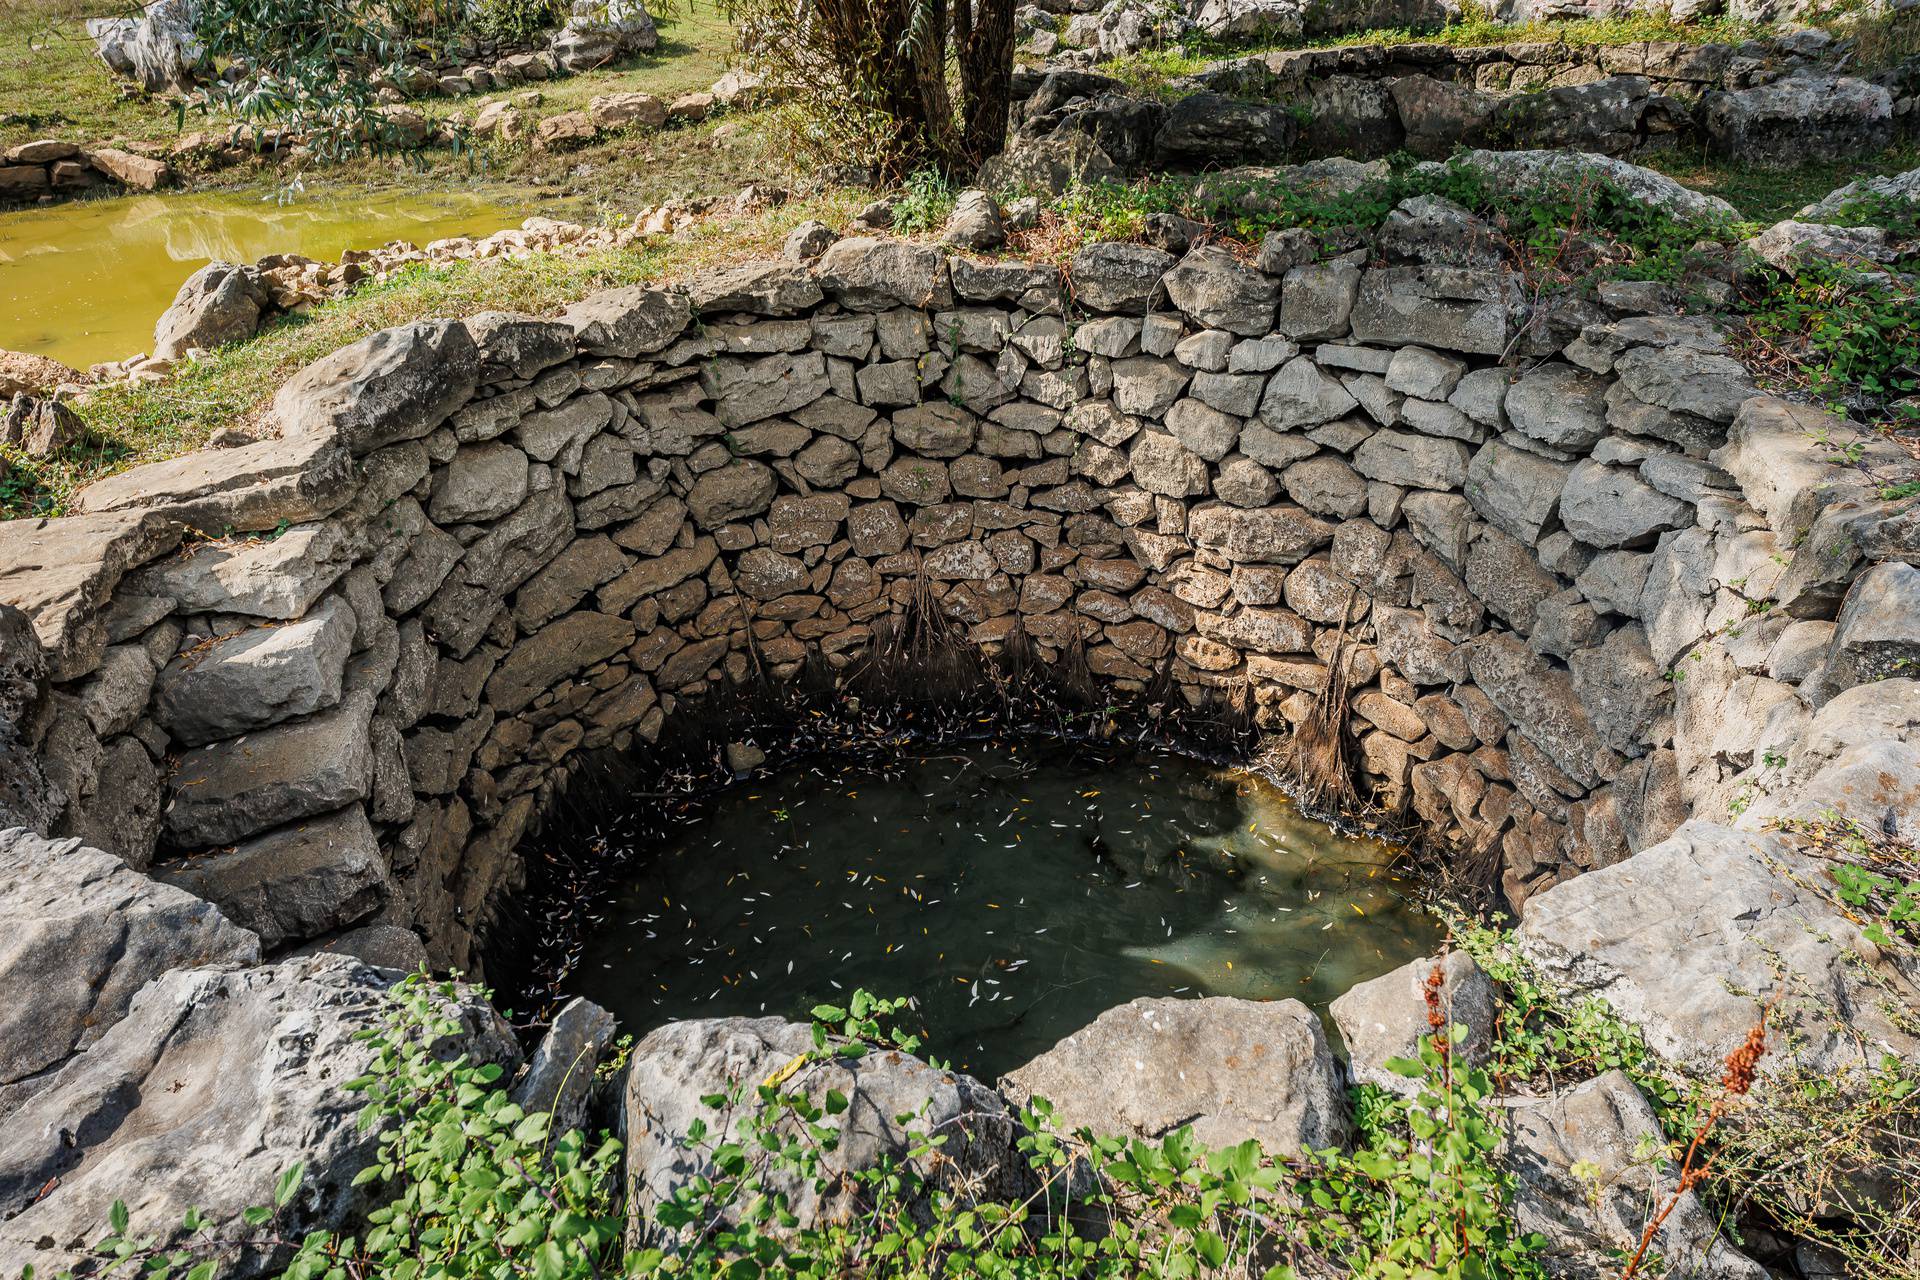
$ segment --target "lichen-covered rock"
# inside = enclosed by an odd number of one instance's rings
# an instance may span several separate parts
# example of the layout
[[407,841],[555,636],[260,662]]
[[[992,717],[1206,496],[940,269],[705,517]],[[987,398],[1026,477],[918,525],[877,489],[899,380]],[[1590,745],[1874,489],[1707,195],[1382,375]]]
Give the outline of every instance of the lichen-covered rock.
[[1848,76],[1802,73],[1746,88],[1711,92],[1702,100],[1703,127],[1712,148],[1723,155],[1752,163],[1783,166],[1797,163],[1808,154],[1830,154],[1842,147],[1868,153],[1885,148],[1893,133],[1893,95],[1885,87]]
[[1811,222],[1825,223],[1850,211],[1866,207],[1876,201],[1920,201],[1920,167],[1903,173],[1864,178],[1847,183],[1819,200],[1800,209],[1795,217]]

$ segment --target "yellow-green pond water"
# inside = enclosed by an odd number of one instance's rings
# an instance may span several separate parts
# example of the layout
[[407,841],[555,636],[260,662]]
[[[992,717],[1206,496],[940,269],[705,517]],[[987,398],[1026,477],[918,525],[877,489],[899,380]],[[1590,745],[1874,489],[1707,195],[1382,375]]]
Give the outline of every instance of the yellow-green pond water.
[[271,253],[297,253],[330,262],[344,250],[373,248],[399,238],[418,244],[456,235],[482,235],[519,223],[533,208],[514,209],[489,196],[460,193],[423,195],[399,191],[349,196],[303,197],[283,203],[240,192],[161,195],[79,201],[0,214],[0,348],[46,355],[77,367],[151,351],[153,326],[192,271],[215,259],[249,263]]

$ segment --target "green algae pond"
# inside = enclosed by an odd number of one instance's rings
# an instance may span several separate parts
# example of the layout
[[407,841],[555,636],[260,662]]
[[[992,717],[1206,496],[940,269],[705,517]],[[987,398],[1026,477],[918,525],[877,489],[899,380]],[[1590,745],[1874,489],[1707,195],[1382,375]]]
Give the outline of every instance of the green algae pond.
[[606,816],[591,851],[629,860],[615,894],[584,935],[563,989],[608,1007],[635,1036],[672,1019],[735,1015],[804,1018],[814,1004],[842,1000],[857,988],[916,997],[931,1053],[986,1079],[1026,1061],[1111,1007],[1139,996],[1298,998],[1320,1012],[1348,987],[1434,951],[1441,930],[1391,868],[1397,849],[1379,840],[1342,834],[1302,813],[1283,792],[1257,776],[1155,751],[1093,753],[1060,744],[981,743],[911,749],[884,764],[827,760],[785,770],[720,793],[699,819],[639,846],[619,814]]
[[44,355],[80,368],[151,351],[154,325],[190,273],[214,259],[249,263],[271,253],[295,253],[330,262],[346,250],[374,248],[399,238],[418,244],[458,235],[482,235],[518,224],[532,209],[517,210],[488,195],[462,193],[423,194],[400,190],[349,195],[305,196],[287,200],[235,192],[171,194],[84,200],[0,213],[0,348]]

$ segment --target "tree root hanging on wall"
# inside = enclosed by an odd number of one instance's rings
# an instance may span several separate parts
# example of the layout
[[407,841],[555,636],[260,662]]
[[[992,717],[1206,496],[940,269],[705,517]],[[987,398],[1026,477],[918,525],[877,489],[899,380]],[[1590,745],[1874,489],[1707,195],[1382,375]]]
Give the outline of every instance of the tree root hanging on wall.
[[1327,663],[1327,676],[1307,718],[1295,726],[1289,738],[1279,746],[1272,764],[1295,785],[1300,802],[1313,809],[1341,813],[1352,812],[1359,806],[1347,725],[1350,693],[1348,619],[1351,615],[1353,592],[1350,587],[1333,649]]

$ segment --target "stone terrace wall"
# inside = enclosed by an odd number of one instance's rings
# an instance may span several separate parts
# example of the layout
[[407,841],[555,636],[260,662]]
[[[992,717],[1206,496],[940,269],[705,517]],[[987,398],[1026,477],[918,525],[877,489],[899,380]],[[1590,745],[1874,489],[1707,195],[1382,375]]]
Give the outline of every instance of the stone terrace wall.
[[1488,229],[1457,208],[1424,199],[1404,204],[1363,248],[1324,262],[1298,233],[1273,236],[1255,264],[1225,247],[1090,246],[1072,269],[961,258],[903,242],[801,235],[789,260],[733,268],[678,289],[617,288],[546,319],[498,314],[418,322],[377,334],[306,369],[274,401],[275,439],[137,468],[81,492],[68,519],[0,524],[0,599],[25,611],[39,642],[0,645],[0,756],[11,820],[93,844],[215,903],[272,953],[327,938],[351,949],[419,935],[436,964],[470,965],[474,929],[519,875],[513,850],[579,752],[652,738],[680,707],[759,668],[790,677],[810,654],[844,667],[922,592],[991,650],[1023,631],[1050,658],[1080,646],[1093,672],[1131,691],[1167,672],[1189,699],[1248,698],[1276,732],[1307,714],[1345,613],[1354,642],[1353,728],[1371,801],[1414,817],[1444,846],[1492,856],[1514,901],[1661,839],[1691,812],[1723,821],[1825,701],[1918,655],[1912,504],[1875,505],[1876,485],[1905,461],[1867,440],[1840,466],[1849,431],[1815,411],[1758,395],[1708,320],[1660,313],[1659,289],[1619,284],[1590,300],[1535,307]]
[[1385,157],[1403,148],[1425,158],[1446,158],[1462,147],[1501,150],[1568,147],[1615,156],[1694,145],[1753,165],[1796,164],[1806,155],[1876,152],[1915,128],[1915,76],[1911,66],[1860,79],[1823,65],[1822,46],[1802,35],[1732,46],[1654,40],[1606,47],[1538,42],[1466,48],[1434,44],[1295,50],[1224,59],[1177,83],[1189,93],[1171,102],[1131,96],[1122,81],[1089,70],[1055,67],[1021,72],[1014,82],[1013,138],[1008,153],[991,163],[1008,180],[1042,183],[1047,159],[1096,177],[1341,157]]

